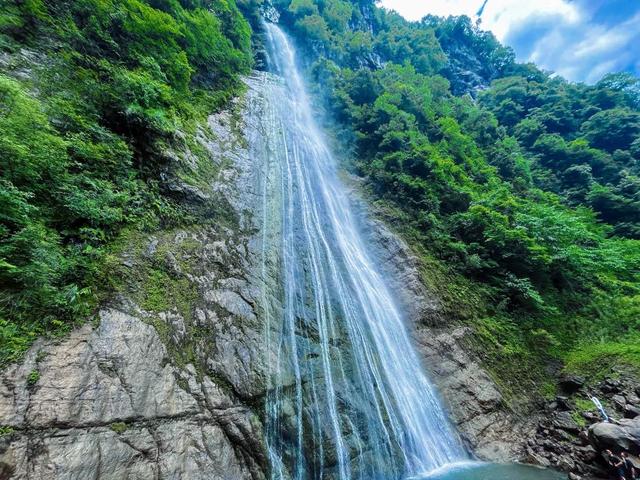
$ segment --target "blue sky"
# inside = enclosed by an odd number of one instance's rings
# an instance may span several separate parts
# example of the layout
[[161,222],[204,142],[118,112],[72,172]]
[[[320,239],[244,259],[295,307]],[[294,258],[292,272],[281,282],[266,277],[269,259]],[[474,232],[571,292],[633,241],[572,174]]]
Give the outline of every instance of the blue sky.
[[[640,77],[640,0],[487,0],[481,16],[482,27],[493,32],[501,42],[512,47],[515,51],[519,61],[533,61],[541,67],[558,73],[568,79],[575,81],[596,82],[606,73],[613,71],[631,71]],[[380,5],[395,10],[410,20],[417,20],[429,13],[442,16],[464,14],[474,18],[485,0],[381,0]]]

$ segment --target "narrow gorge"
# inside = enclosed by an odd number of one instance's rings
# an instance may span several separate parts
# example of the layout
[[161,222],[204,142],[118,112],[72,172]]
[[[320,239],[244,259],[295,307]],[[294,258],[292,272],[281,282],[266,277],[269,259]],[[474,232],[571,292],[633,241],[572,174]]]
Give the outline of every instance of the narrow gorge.
[[0,17],[0,318],[0,480],[192,480],[593,480],[607,478],[606,449],[640,455],[640,353],[637,340],[640,258],[637,227],[640,210],[640,80],[629,74],[613,74],[594,85],[571,82],[515,60],[514,53],[466,17],[427,17],[413,23],[369,0],[78,0],[9,0]]
[[[3,375],[1,412],[5,424],[16,430],[3,456],[4,472],[15,478],[82,478],[96,475],[100,478],[395,478],[423,473],[466,458],[470,455],[449,420],[435,390],[427,378],[400,311],[359,231],[366,219],[355,219],[346,189],[338,178],[338,168],[312,116],[309,100],[294,60],[295,52],[285,34],[275,25],[264,25],[269,33],[269,50],[274,74],[257,72],[245,80],[248,90],[232,110],[209,118],[212,135],[201,137],[216,165],[224,166],[213,188],[238,219],[238,231],[210,229],[169,232],[163,238],[147,237],[138,252],[125,251],[121,261],[126,269],[141,268],[142,262],[158,262],[194,287],[197,297],[194,318],[186,318],[174,304],[162,312],[147,312],[126,289],[100,312],[97,326],[86,326],[58,342],[37,342],[23,363],[9,368]],[[368,220],[376,235],[387,235],[385,247],[409,255],[407,248],[381,225]],[[181,365],[179,349],[193,348],[198,363]],[[29,373],[38,371],[38,381],[31,383]],[[203,375],[198,365],[205,365],[209,375]]]

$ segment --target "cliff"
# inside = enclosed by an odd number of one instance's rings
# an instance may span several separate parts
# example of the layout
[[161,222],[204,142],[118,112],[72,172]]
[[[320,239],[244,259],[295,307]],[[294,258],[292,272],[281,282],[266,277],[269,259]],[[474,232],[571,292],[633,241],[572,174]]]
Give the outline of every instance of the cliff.
[[93,478],[110,479],[133,478],[197,478],[264,479],[267,468],[260,417],[265,392],[263,326],[256,308],[255,243],[256,228],[251,213],[258,205],[255,198],[255,174],[249,161],[244,134],[252,128],[239,117],[260,92],[251,88],[231,111],[211,116],[196,139],[209,151],[209,159],[217,172],[203,191],[182,181],[177,175],[167,179],[167,187],[187,194],[182,198],[194,208],[217,209],[223,204],[230,222],[221,219],[206,226],[136,234],[127,240],[110,274],[119,279],[118,291],[87,324],[61,339],[35,342],[23,360],[3,371],[0,386],[0,413],[4,430],[0,445],[2,478]]
[[[196,138],[206,148],[216,173],[202,189],[183,182],[177,174],[166,178],[166,187],[183,193],[183,201],[200,210],[225,205],[225,219],[202,226],[129,235],[112,266],[112,275],[119,279],[117,291],[85,325],[56,340],[38,340],[23,359],[2,372],[0,387],[0,414],[4,428],[0,444],[2,478],[58,479],[87,478],[200,478],[265,479],[268,467],[263,428],[266,381],[265,320],[258,297],[264,286],[258,267],[261,227],[257,214],[264,208],[259,190],[262,171],[249,153],[252,142],[258,141],[264,110],[264,86],[275,79],[260,72],[246,80],[247,90],[228,111],[211,116]],[[497,387],[464,343],[468,330],[448,321],[438,298],[423,285],[417,256],[361,203],[359,217],[391,286],[406,311],[423,361],[435,380],[468,447],[483,459],[506,461],[522,458],[522,434],[507,410]],[[278,281],[275,269],[264,282]]]

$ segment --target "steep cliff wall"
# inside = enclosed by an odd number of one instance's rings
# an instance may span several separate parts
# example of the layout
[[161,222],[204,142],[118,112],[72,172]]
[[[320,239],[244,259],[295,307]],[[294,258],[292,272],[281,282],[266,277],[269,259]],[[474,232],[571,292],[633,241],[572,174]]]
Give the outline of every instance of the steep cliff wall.
[[[3,478],[58,479],[182,478],[265,479],[268,471],[262,420],[267,383],[264,320],[260,306],[265,283],[278,282],[277,259],[259,271],[261,240],[259,215],[264,207],[260,161],[249,153],[261,134],[259,121],[264,106],[262,86],[269,76],[261,73],[247,79],[248,91],[226,112],[212,116],[197,138],[209,153],[215,172],[205,185],[184,181],[177,170],[164,179],[166,188],[182,198],[195,210],[216,212],[212,221],[192,228],[128,235],[112,267],[117,292],[92,321],[60,340],[37,341],[23,360],[2,373],[0,385],[0,412],[4,433],[0,443],[0,466]],[[360,211],[362,227],[407,315],[426,368],[435,380],[469,449],[484,459],[501,460],[521,458],[523,435],[507,412],[497,387],[465,346],[467,330],[449,321],[438,298],[423,285],[420,262],[402,241],[369,213],[364,203]]]
[[94,320],[60,340],[37,341],[21,363],[10,366],[0,377],[0,415],[3,433],[0,442],[0,478],[31,479],[135,478],[264,479],[267,465],[260,417],[265,386],[263,329],[257,308],[256,293],[259,286],[255,271],[256,228],[252,214],[259,207],[254,190],[257,180],[248,155],[244,133],[251,130],[241,116],[258,92],[251,88],[229,111],[210,117],[208,126],[200,131],[198,141],[207,148],[216,174],[200,187],[181,180],[178,173],[165,178],[166,187],[201,211],[219,212],[212,222],[194,228],[129,235],[111,271],[118,292],[99,312]]

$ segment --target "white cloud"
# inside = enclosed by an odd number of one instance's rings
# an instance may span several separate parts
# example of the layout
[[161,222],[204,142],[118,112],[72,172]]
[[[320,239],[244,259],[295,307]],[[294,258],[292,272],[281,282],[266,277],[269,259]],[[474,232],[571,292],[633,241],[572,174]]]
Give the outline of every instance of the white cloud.
[[[640,73],[640,1],[630,16],[614,22],[600,21],[596,12],[615,13],[621,1],[599,0],[489,0],[482,14],[482,28],[492,31],[501,42],[513,47],[520,61],[533,61],[543,68],[554,71],[571,80],[596,81],[606,72],[627,69]],[[443,16],[454,15],[467,15],[473,19],[485,0],[381,0],[381,6],[394,10],[411,20],[418,20],[428,14]],[[635,8],[632,3],[625,5],[627,10]]]
[[[580,12],[571,2],[564,0],[531,0],[527,2],[520,0],[489,0],[484,10],[482,18],[484,28],[492,31],[499,40],[503,40],[512,25],[521,23],[534,14],[539,15],[552,14],[561,16],[570,22],[577,22],[580,17]],[[473,19],[485,0],[424,0],[420,2],[413,0],[383,0],[379,3],[387,9],[395,10],[409,20],[418,20],[428,14],[441,16],[458,15],[467,15]]]
[[493,32],[499,40],[503,41],[511,29],[518,25],[522,25],[527,22],[533,16],[546,17],[552,16],[566,24],[575,24],[581,21],[581,14],[576,5],[565,0],[541,0],[524,2],[521,0],[490,0],[487,5],[483,13],[482,22],[483,27]]

